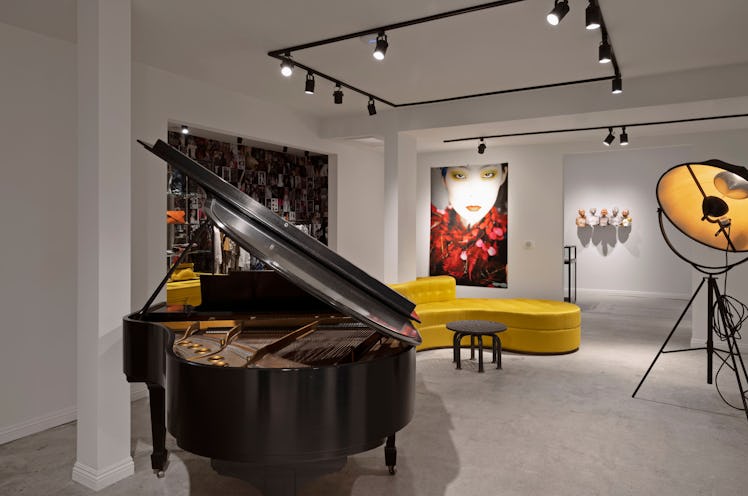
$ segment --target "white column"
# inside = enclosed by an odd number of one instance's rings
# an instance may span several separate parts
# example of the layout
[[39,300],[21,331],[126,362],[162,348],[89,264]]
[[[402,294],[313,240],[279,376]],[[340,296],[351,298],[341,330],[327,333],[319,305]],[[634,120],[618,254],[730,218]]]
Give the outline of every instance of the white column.
[[122,371],[122,317],[130,311],[131,250],[130,246],[131,216],[130,176],[131,126],[131,0],[77,0],[78,38],[78,266],[77,403],[77,458],[72,475],[74,480],[94,490],[99,490],[135,472],[130,450],[130,390]]
[[401,282],[416,278],[416,188],[417,166],[416,137],[394,131],[385,135],[385,169],[384,236],[384,281],[388,283]]

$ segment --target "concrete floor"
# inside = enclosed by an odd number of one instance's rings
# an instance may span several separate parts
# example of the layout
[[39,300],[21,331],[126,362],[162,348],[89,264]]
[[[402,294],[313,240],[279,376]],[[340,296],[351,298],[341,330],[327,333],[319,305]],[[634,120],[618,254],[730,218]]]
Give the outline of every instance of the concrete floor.
[[[488,369],[478,375],[476,361],[463,360],[463,370],[454,370],[449,349],[424,352],[417,355],[417,393],[415,418],[398,436],[398,474],[388,476],[381,448],[351,457],[342,471],[318,478],[299,489],[300,496],[387,495],[590,495],[727,495],[748,493],[748,423],[744,414],[723,404],[714,385],[706,385],[706,359],[703,351],[662,355],[635,400],[630,396],[682,309],[686,301],[627,297],[606,297],[577,303],[583,308],[582,346],[578,352],[561,356],[529,356],[504,353],[503,370]],[[103,495],[257,495],[261,494],[244,481],[218,475],[211,469],[209,460],[181,451],[169,437],[170,463],[164,479],[157,479],[150,470],[150,439],[146,399],[133,403],[133,452],[136,474],[99,492]],[[0,495],[85,495],[94,493],[70,480],[75,456],[75,424],[73,423],[0,446]],[[734,375],[727,369],[717,379],[724,396],[739,403]],[[690,335],[688,321],[672,340],[675,346],[688,347]]]

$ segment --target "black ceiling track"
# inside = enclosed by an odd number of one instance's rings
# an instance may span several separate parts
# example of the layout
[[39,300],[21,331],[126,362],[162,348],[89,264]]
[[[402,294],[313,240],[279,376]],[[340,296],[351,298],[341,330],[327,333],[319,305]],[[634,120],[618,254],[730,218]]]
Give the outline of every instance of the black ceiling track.
[[[291,61],[293,65],[342,87],[347,88],[366,97],[395,108],[447,102],[493,95],[527,91],[573,85],[610,80],[622,80],[622,75],[613,48],[613,44],[601,13],[601,24],[600,28],[601,40],[607,40],[611,49],[611,63],[613,70],[613,75],[516,88],[506,89],[430,100],[396,103],[361,88],[352,85],[335,76],[320,71],[302,63],[297,59],[292,57],[294,52],[339,42],[368,35],[381,33],[456,16],[526,1],[527,0],[499,0],[391,24],[372,28],[344,35],[336,36],[268,52],[268,56],[275,58],[282,61],[287,60]],[[599,6],[597,0],[587,0]]]
[[586,127],[533,131],[479,136],[459,138],[443,140],[444,143],[478,140],[483,140],[493,138],[501,138],[523,136],[551,134],[597,130],[602,130],[623,127],[623,128],[674,124],[681,123],[707,121],[734,118],[748,117],[748,114],[736,114],[712,116],[689,118],[670,120],[644,122],[622,123]]

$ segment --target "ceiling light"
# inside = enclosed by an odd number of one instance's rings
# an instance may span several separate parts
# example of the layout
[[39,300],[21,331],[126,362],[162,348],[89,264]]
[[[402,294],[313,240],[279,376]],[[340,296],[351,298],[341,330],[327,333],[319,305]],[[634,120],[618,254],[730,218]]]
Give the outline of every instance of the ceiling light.
[[284,152],[282,153],[287,153],[288,151],[288,146],[283,146],[282,151]]
[[314,94],[315,85],[315,81],[313,73],[311,71],[307,73],[305,87],[305,93],[308,94]]
[[628,135],[626,132],[626,127],[624,126],[620,135],[620,145],[623,146],[627,146],[629,143],[628,139]]
[[190,131],[189,130],[188,126],[184,125],[182,125],[181,128],[181,133],[184,134],[189,134]]
[[620,76],[616,76],[612,81],[612,88],[611,92],[614,94],[618,94],[622,93],[622,80]]
[[482,137],[480,140],[481,141],[479,145],[478,146],[478,152],[479,154],[483,154],[485,152],[486,148],[486,146]]
[[547,16],[547,22],[554,26],[558,25],[559,23],[569,11],[568,0],[555,0],[554,6],[550,13]]
[[613,135],[612,128],[608,128],[609,132],[605,139],[604,138],[603,142],[606,146],[610,146],[615,139],[615,136]]
[[335,104],[342,104],[343,102],[343,94],[342,89],[340,84],[336,84],[335,89],[333,93],[334,101]]
[[367,107],[369,115],[371,116],[376,114],[375,102],[373,98],[371,97],[370,96]]
[[380,32],[377,36],[376,41],[376,46],[372,56],[376,59],[380,61],[384,59],[388,46],[387,36],[384,32]]
[[293,73],[293,69],[294,65],[290,58],[290,54],[286,54],[286,58],[282,59],[281,64],[281,74],[286,77],[290,77]]
[[602,17],[601,12],[599,6],[595,0],[590,0],[587,8],[585,13],[586,21],[586,30],[592,30],[599,29],[601,25],[601,21]]
[[599,63],[603,64],[604,63],[610,63],[612,59],[612,51],[609,43],[608,42],[607,38],[604,38],[600,44],[599,49]]

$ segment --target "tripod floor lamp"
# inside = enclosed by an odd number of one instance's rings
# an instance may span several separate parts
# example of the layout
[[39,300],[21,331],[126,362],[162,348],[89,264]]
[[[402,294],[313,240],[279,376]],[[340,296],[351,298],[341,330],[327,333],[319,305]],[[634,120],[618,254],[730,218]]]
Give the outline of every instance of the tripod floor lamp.
[[[680,258],[705,275],[633,393],[632,398],[636,395],[661,354],[688,351],[705,350],[707,358],[707,384],[713,384],[713,360],[716,355],[722,360],[722,364],[734,372],[742,407],[748,420],[748,406],[746,397],[748,382],[745,365],[738,346],[739,332],[746,313],[739,308],[742,304],[720,292],[715,276],[722,275],[726,278],[729,270],[748,260],[748,169],[717,160],[708,160],[704,162],[679,164],[669,169],[660,177],[656,189],[660,230],[667,245]],[[705,283],[707,288],[707,341],[704,347],[669,350],[664,350],[673,334]],[[725,263],[721,265],[705,265],[689,259],[676,249],[667,235],[664,222],[665,218],[687,237],[701,244],[725,253]],[[731,263],[727,261],[727,254],[744,254],[741,259]],[[716,348],[714,342],[715,335],[723,342],[727,349]]]

